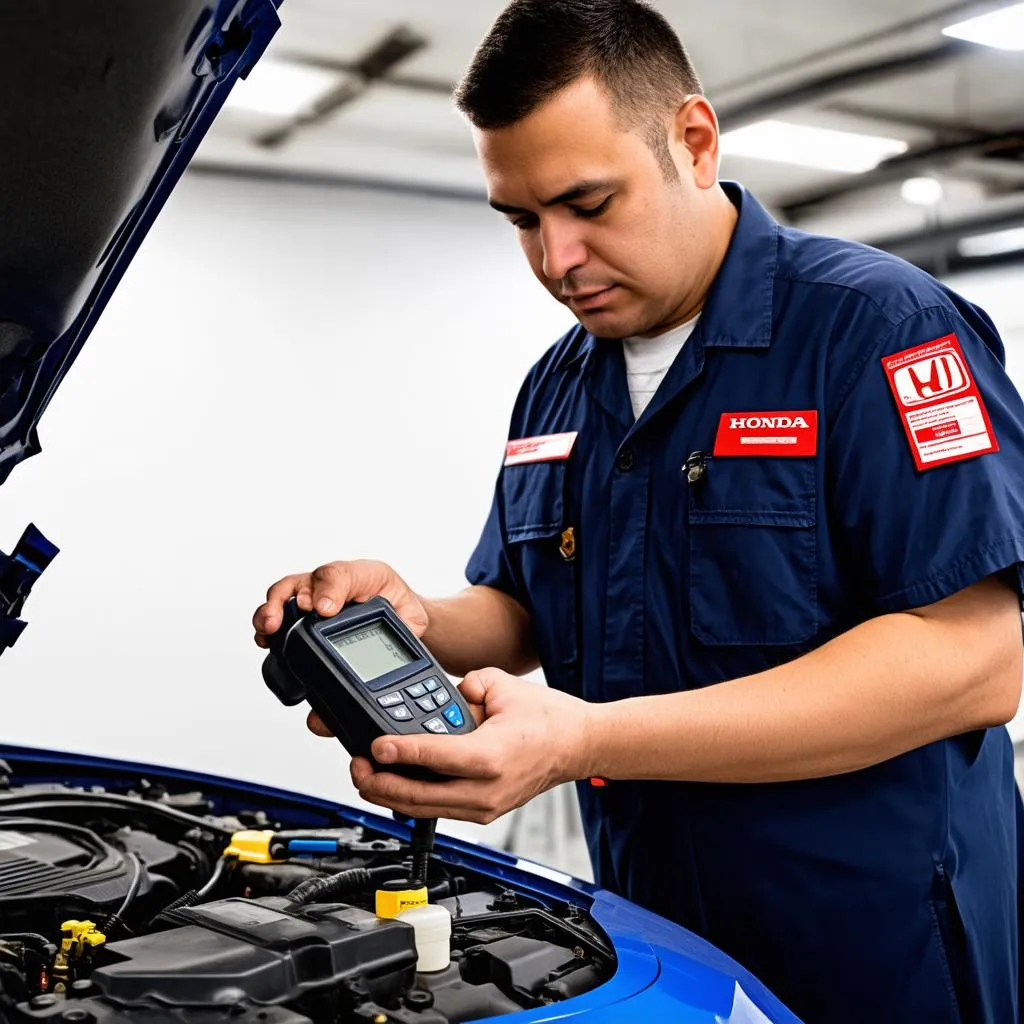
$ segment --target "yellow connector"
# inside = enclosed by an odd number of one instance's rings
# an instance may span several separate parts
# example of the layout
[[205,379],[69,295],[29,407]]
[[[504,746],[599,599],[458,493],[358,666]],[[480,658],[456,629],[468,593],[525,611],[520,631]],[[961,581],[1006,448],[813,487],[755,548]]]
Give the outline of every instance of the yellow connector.
[[61,945],[61,952],[67,956],[80,957],[86,952],[86,948],[96,948],[106,943],[106,936],[98,930],[95,924],[90,921],[68,920],[61,925],[62,936]]
[[375,913],[380,918],[395,918],[403,911],[416,907],[428,906],[428,892],[426,887],[417,889],[393,891],[377,890],[375,898]]
[[271,856],[269,850],[270,843],[275,833],[270,830],[244,830],[233,834],[230,845],[224,850],[224,856],[237,858],[238,862],[262,864],[277,863]]

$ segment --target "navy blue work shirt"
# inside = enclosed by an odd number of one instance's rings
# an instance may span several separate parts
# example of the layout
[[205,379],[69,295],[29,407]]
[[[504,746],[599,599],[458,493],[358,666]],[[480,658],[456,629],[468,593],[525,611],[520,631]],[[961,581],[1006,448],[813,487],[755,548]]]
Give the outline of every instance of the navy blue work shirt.
[[[697,326],[639,420],[631,412],[621,344],[574,328],[530,371],[513,410],[510,440],[577,432],[569,458],[504,465],[467,578],[513,595],[527,610],[548,684],[593,702],[688,690],[755,673],[795,658],[872,617],[928,605],[998,572],[1019,588],[1024,549],[1024,406],[1005,373],[1002,343],[987,315],[919,270],[876,249],[780,227],[745,189],[722,184],[740,214],[730,247]],[[756,784],[614,781],[606,788],[578,787],[597,882],[690,928],[750,968],[809,1024],[1008,1022],[1017,1021],[1017,801],[1008,733],[1000,727],[934,743],[865,770],[817,780]],[[754,418],[751,455],[714,455],[725,425],[760,413],[815,414],[808,454],[775,454],[763,437],[780,433]],[[920,469],[915,462],[948,436],[960,454],[994,436],[998,451]],[[908,418],[915,402],[949,394],[939,413]],[[976,407],[961,404],[979,393],[988,423]]]

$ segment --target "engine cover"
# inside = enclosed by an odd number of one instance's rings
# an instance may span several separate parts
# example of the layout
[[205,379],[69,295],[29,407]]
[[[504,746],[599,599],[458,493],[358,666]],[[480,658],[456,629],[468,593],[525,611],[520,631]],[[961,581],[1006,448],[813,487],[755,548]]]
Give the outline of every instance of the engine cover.
[[25,924],[26,930],[59,931],[61,921],[70,917],[97,917],[114,911],[128,893],[135,870],[143,872],[139,892],[146,893],[152,883],[144,867],[136,868],[125,853],[116,849],[88,829],[66,824],[41,820],[22,823],[0,822],[0,925],[13,932]]
[[269,897],[258,900],[230,899],[174,913],[178,919],[195,922],[173,930],[111,944],[106,950],[105,963],[94,971],[91,980],[104,998],[119,1004],[146,1002],[189,1007],[221,1007],[242,1002],[263,1004],[299,1001],[303,997],[356,982],[360,991],[373,997],[405,988],[413,982],[417,957],[412,927],[400,921],[378,919],[374,914],[348,905],[334,905],[293,908],[284,897]]

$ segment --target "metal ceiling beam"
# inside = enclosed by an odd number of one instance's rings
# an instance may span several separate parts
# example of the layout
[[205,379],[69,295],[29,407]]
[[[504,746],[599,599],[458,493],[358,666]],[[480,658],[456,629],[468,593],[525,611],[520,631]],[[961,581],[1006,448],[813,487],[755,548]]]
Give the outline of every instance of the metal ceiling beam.
[[910,151],[882,162],[875,169],[852,177],[848,180],[808,193],[795,200],[779,205],[783,213],[787,218],[794,218],[814,207],[874,186],[902,180],[908,175],[931,170],[939,163],[947,163],[966,158],[1000,158],[1001,154],[1024,153],[1024,127],[1004,132],[994,133],[965,141],[946,142]]
[[893,107],[882,107],[848,101],[836,101],[825,104],[820,108],[826,111],[899,127],[932,133],[941,141],[981,141],[991,134],[992,129],[979,127],[975,124],[969,124],[944,118],[931,117]]
[[896,38],[939,23],[946,25],[964,15],[977,12],[977,0],[960,1],[852,39],[848,39],[815,52],[802,55],[797,61],[759,70],[756,74],[731,82],[717,84],[713,91],[719,94],[762,86],[765,81],[778,76],[797,72],[811,64],[848,54],[852,51],[891,41]]
[[486,207],[487,195],[485,190],[390,179],[360,175],[347,172],[324,172],[282,168],[255,167],[250,164],[207,163],[195,159],[189,166],[187,173],[194,176],[222,177],[280,184],[369,191],[439,200],[448,200],[471,203],[482,208]]
[[[385,74],[378,79],[379,83],[407,90],[434,94],[450,98],[455,88],[454,83],[415,75]],[[275,55],[278,59],[311,67],[343,74],[359,74],[359,62],[334,60],[318,56],[314,56],[287,50],[276,50]]]
[[971,44],[956,40],[951,40],[932,47],[855,65],[804,80],[795,85],[757,96],[751,100],[734,103],[714,104],[723,128],[730,129],[770,117],[786,109],[822,101],[853,88],[860,87],[893,78],[903,74],[914,73],[957,60],[976,50]]
[[[401,26],[392,31],[355,62],[347,65],[343,71],[348,77],[305,112],[283,125],[266,132],[255,139],[257,144],[269,148],[279,147],[301,128],[321,123],[336,111],[359,97],[376,82],[383,81],[401,63],[427,45],[426,39],[407,27]],[[332,70],[343,70],[336,66]]]
[[937,276],[942,276],[954,271],[978,269],[1024,261],[1024,251],[983,258],[961,256],[957,250],[957,244],[965,237],[1024,226],[1024,203],[1019,210],[946,224],[937,224],[916,233],[874,240],[870,244],[874,247],[896,255]]

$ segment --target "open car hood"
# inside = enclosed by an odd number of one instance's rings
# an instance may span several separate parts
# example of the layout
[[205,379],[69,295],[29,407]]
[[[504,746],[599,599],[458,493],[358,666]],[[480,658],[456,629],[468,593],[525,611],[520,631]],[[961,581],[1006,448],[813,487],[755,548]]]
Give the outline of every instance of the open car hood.
[[[39,451],[38,421],[86,340],[137,249],[237,79],[248,74],[278,27],[277,0],[161,0],[156,4],[125,0],[19,0],[0,6],[0,272],[0,484],[17,464]],[[25,624],[17,619],[29,589],[58,549],[30,525],[10,556],[0,552],[0,653],[15,641]]]

